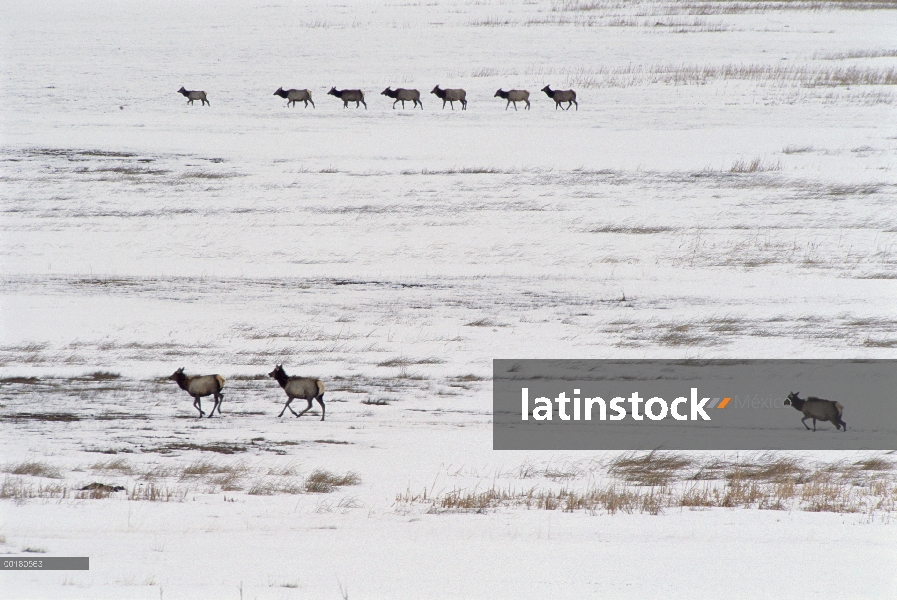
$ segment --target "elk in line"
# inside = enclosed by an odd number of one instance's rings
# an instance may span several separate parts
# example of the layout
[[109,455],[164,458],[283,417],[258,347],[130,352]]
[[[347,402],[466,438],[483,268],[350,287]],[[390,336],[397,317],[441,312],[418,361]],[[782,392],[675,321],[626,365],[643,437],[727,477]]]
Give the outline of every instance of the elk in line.
[[529,92],[525,90],[511,90],[506,92],[499,88],[493,97],[500,97],[507,100],[506,110],[513,101],[515,108],[515,112],[517,109],[517,102],[525,102],[525,109],[530,109]]
[[311,92],[305,88],[301,90],[297,89],[284,90],[281,86],[274,94],[288,100],[288,106],[295,106],[295,103],[299,101],[304,101],[305,107],[306,109],[310,102],[314,109],[315,106],[311,96]]
[[785,401],[783,405],[791,405],[797,410],[802,412],[804,416],[801,420],[807,430],[811,428],[804,422],[811,417],[813,420],[813,431],[816,432],[816,421],[828,421],[834,424],[838,430],[843,429],[846,433],[846,424],[842,419],[843,411],[844,407],[838,402],[812,397],[805,399],[800,399],[797,393],[791,392]]
[[576,92],[572,90],[551,90],[550,85],[546,85],[541,91],[545,93],[556,102],[556,109],[561,106],[562,103],[567,102],[567,107],[563,110],[568,110],[574,104],[576,105],[576,109],[578,112],[578,104],[576,100]]
[[413,103],[412,109],[420,105],[421,110],[423,110],[423,105],[420,99],[420,92],[415,89],[408,89],[400,88],[393,90],[388,86],[381,94],[394,99],[393,108],[394,109],[397,102],[401,101],[404,110],[406,101],[412,101]]
[[183,366],[170,376],[169,379],[174,381],[194,399],[194,406],[199,412],[199,419],[205,414],[201,407],[201,397],[212,395],[214,396],[215,404],[209,415],[210,419],[214,414],[217,407],[218,413],[221,414],[220,406],[223,399],[223,394],[221,391],[224,386],[225,381],[223,377],[217,374],[198,376],[185,376]]
[[366,110],[367,108],[363,91],[357,89],[353,90],[338,90],[333,86],[327,94],[332,95],[340,99],[344,102],[344,108],[348,108],[348,103],[352,101],[356,101],[356,108],[359,108],[359,103],[364,105]]
[[207,99],[207,95],[205,91],[188,91],[183,86],[177,91],[188,99],[188,104],[192,105],[196,99],[201,100],[201,105],[210,105]]
[[443,100],[443,110],[447,101],[451,104],[451,109],[454,110],[454,101],[459,101],[462,106],[462,110],[466,110],[467,106],[466,95],[466,91],[463,89],[441,89],[437,84],[431,92],[431,93],[437,95],[437,97]]
[[[312,408],[313,400],[317,400],[322,410],[321,420],[325,420],[325,410],[324,397],[325,387],[322,381],[317,379],[295,376],[288,376],[281,365],[276,365],[274,370],[267,375],[274,378],[284,390],[288,397],[287,402],[278,417],[282,416],[284,412],[288,409],[298,418]],[[289,405],[295,399],[307,400],[308,406],[298,414]]]

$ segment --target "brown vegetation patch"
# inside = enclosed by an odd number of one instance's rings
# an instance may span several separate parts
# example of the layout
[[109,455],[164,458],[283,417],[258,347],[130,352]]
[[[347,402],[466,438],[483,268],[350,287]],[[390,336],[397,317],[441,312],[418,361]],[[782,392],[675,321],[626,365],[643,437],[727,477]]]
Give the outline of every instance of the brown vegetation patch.
[[49,421],[54,422],[58,421],[63,422],[68,422],[79,421],[80,417],[70,413],[12,413],[14,414],[0,416],[0,419],[16,422],[16,421],[23,420]]

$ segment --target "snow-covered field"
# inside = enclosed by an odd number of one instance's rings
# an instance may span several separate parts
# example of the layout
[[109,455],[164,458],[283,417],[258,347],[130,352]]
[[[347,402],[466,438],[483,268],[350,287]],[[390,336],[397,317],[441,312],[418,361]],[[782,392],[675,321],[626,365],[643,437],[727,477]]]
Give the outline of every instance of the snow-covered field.
[[[0,553],[91,557],[88,572],[0,572],[3,598],[209,598],[894,597],[897,593],[896,495],[891,456],[859,453],[682,455],[659,508],[611,509],[525,505],[521,494],[654,489],[620,475],[617,453],[493,452],[490,381],[493,358],[895,358],[897,346],[897,87],[897,9],[893,2],[670,2],[449,0],[442,2],[6,2],[1,12],[0,292]],[[797,485],[778,505],[685,502],[689,476],[722,491],[733,468],[746,464],[784,467],[787,481],[758,475],[763,493]],[[266,374],[280,362],[288,372],[324,379],[328,412],[277,418],[286,395]],[[190,373],[219,373],[227,379],[222,417],[199,421],[186,393],[165,378],[181,365]],[[397,109],[379,92],[388,86],[420,89],[425,110]],[[821,508],[806,482],[835,471],[838,502]],[[469,110],[451,110],[429,92],[436,85],[466,88]],[[310,89],[317,108],[290,107],[272,92],[279,87]],[[577,89],[579,110],[560,111],[540,88]],[[529,89],[532,110],[506,110],[497,89]],[[369,109],[344,108],[327,90],[363,88]],[[180,88],[206,90],[211,106],[187,105]],[[94,482],[125,486],[124,492],[90,494],[76,489]]]

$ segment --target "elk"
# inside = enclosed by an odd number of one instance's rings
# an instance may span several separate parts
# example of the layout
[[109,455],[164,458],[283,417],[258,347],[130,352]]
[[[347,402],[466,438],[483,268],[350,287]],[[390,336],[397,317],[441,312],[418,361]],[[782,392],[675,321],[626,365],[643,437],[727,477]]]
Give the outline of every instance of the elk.
[[[287,402],[278,417],[281,417],[288,408],[296,417],[300,417],[312,408],[313,400],[317,400],[322,410],[321,422],[325,419],[325,409],[324,398],[325,386],[319,379],[294,376],[288,376],[281,365],[276,365],[274,370],[267,375],[274,378],[284,390],[288,397]],[[300,399],[307,400],[308,406],[298,414],[289,406],[294,399]]]
[[183,366],[171,375],[168,379],[175,381],[181,389],[185,390],[188,394],[194,398],[194,406],[199,412],[199,419],[205,414],[201,407],[201,397],[213,395],[215,403],[209,415],[210,419],[214,414],[217,407],[218,413],[221,414],[220,406],[223,400],[223,394],[221,391],[224,386],[225,381],[223,377],[217,374],[198,376],[185,376]]
[[411,101],[414,103],[412,108],[417,107],[418,103],[423,111],[423,106],[420,100],[420,92],[415,89],[409,89],[399,88],[395,90],[391,90],[388,86],[381,94],[394,99],[393,108],[394,109],[397,102],[401,101],[404,109],[405,107],[405,101]]
[[459,101],[462,106],[462,110],[466,110],[467,105],[466,96],[466,91],[462,89],[441,89],[438,84],[430,93],[437,95],[437,97],[443,100],[443,110],[447,101],[450,102],[452,111],[454,108],[454,101]]
[[513,101],[515,108],[515,112],[517,109],[517,102],[525,102],[525,109],[530,109],[529,92],[525,90],[511,90],[506,92],[499,88],[493,97],[500,97],[507,100],[506,110]]
[[188,104],[192,105],[196,99],[201,100],[201,105],[210,105],[207,99],[206,91],[187,91],[183,86],[177,91],[188,99]]
[[569,105],[563,110],[568,110],[574,104],[576,105],[576,109],[578,112],[578,104],[576,100],[576,92],[572,90],[551,90],[550,85],[546,85],[541,91],[545,93],[556,102],[556,109],[561,106],[561,104],[565,102]]
[[360,90],[338,90],[333,86],[327,94],[332,95],[340,99],[344,102],[344,108],[348,108],[348,103],[352,101],[356,101],[356,108],[359,108],[359,103],[364,105],[367,110],[367,106],[364,99],[364,93]]
[[282,87],[272,94],[288,100],[288,106],[292,105],[295,106],[295,103],[299,101],[304,101],[305,107],[306,109],[310,102],[314,109],[315,106],[311,96],[311,92],[306,89],[299,90],[297,89],[292,89],[284,91]]
[[811,417],[813,420],[813,431],[816,432],[816,420],[829,421],[835,425],[836,429],[846,431],[846,423],[841,419],[844,407],[838,402],[812,397],[805,399],[799,399],[798,393],[790,392],[783,405],[790,405],[804,414],[804,416],[801,420],[808,431],[810,429],[805,421]]

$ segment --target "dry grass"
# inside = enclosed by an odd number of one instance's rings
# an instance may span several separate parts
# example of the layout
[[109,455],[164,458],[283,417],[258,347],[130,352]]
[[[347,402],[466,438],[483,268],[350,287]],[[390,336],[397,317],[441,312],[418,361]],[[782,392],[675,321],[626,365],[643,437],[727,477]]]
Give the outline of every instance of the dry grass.
[[188,493],[187,489],[178,489],[169,487],[165,485],[150,482],[143,484],[138,484],[126,493],[128,500],[141,501],[170,502],[183,502],[186,498]]
[[338,475],[326,470],[316,469],[306,479],[304,486],[304,490],[309,493],[328,493],[333,491],[339,487],[359,484],[361,480],[355,472],[348,472],[343,475]]
[[28,481],[21,477],[6,477],[0,485],[0,499],[10,499],[20,502],[28,499],[37,498],[64,498],[68,493],[68,487],[62,484],[52,483],[35,483]]
[[121,375],[117,373],[105,371],[98,371],[87,374],[82,378],[93,381],[98,381],[115,380],[121,378]]
[[836,66],[831,64],[807,63],[803,64],[730,64],[722,65],[700,64],[656,64],[652,65],[634,64],[618,67],[611,67],[602,65],[577,67],[535,67],[527,71],[526,75],[545,78],[563,79],[566,85],[576,88],[594,89],[635,87],[651,85],[705,85],[716,82],[741,81],[803,89],[818,88],[843,88],[849,86],[888,86],[897,84],[897,67]]
[[621,226],[605,225],[590,228],[584,231],[591,233],[611,233],[637,235],[649,235],[674,231],[675,228],[667,226]]
[[666,485],[677,476],[680,471],[692,465],[693,460],[683,455],[676,453],[653,451],[647,454],[639,455],[635,453],[626,454],[611,461],[608,471],[611,475],[637,485],[644,486]]
[[800,154],[812,152],[815,150],[812,146],[804,146],[790,145],[783,148],[782,152],[785,154]]
[[29,460],[20,463],[5,465],[3,471],[15,475],[26,475],[30,476],[57,479],[62,479],[61,471],[56,467],[44,462],[33,460]]
[[777,171],[781,170],[781,164],[779,161],[773,162],[766,162],[761,157],[757,157],[750,161],[747,161],[743,159],[739,159],[734,162],[728,172],[735,173],[754,173],[772,171]]
[[371,399],[373,398],[368,398],[364,400],[363,399],[362,404],[373,406],[385,406],[390,404],[389,400],[385,398]]
[[90,469],[97,471],[114,472],[124,475],[131,475],[135,472],[130,462],[125,458],[116,458],[111,460],[97,462],[90,466]]
[[560,13],[598,13],[609,16],[618,15],[623,11],[640,16],[653,16],[666,14],[689,15],[718,15],[756,13],[765,13],[773,11],[868,10],[881,10],[897,8],[893,0],[695,0],[671,3],[660,3],[642,0],[630,3],[623,3],[616,0],[554,0],[551,5],[551,12]]
[[[840,462],[808,466],[795,458],[771,453],[754,455],[746,459],[733,461],[712,457],[701,460],[675,453],[657,451],[643,454],[627,454],[612,460],[607,466],[607,473],[615,482],[596,482],[592,476],[581,489],[573,485],[571,480],[582,474],[582,470],[562,480],[550,478],[548,470],[526,465],[517,474],[521,477],[540,477],[562,483],[561,487],[547,485],[516,489],[512,483],[503,488],[493,484],[487,488],[461,488],[432,496],[425,491],[415,494],[409,490],[395,498],[399,504],[429,504],[428,512],[480,512],[501,508],[520,508],[614,514],[619,512],[658,515],[669,509],[698,508],[742,508],[768,510],[801,510],[812,512],[858,513],[872,516],[877,513],[889,515],[897,511],[897,479],[890,473],[893,463],[881,457],[873,457],[851,464]],[[594,476],[594,469],[584,469]]]

